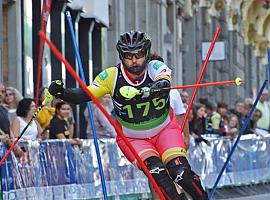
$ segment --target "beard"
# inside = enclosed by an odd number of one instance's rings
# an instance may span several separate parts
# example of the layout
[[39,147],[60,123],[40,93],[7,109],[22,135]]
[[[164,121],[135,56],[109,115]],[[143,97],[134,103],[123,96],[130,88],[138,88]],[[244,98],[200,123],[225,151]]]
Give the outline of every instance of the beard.
[[127,64],[123,63],[126,70],[130,73],[135,75],[139,75],[146,69],[147,65],[148,62],[146,61],[141,65],[134,65],[128,66]]

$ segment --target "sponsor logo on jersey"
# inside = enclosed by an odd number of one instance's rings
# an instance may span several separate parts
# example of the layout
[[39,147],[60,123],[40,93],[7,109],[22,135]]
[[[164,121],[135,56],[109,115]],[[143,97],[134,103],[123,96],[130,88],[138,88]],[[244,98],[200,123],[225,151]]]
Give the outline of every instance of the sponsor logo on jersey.
[[156,71],[157,70],[162,66],[164,65],[164,63],[160,61],[158,61],[154,63],[153,67]]
[[102,80],[105,80],[108,76],[108,72],[105,70],[99,74],[99,78]]

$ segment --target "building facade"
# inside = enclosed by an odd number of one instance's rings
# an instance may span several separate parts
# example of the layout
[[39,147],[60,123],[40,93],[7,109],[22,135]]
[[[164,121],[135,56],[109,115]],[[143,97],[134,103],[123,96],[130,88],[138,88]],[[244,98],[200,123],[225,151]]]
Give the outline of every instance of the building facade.
[[[239,77],[247,81],[240,88],[233,85],[226,85],[215,87],[200,88],[198,91],[198,96],[206,96],[211,100],[215,102],[223,100],[232,105],[235,101],[247,97],[252,97],[252,91],[258,88],[263,81],[267,78],[267,48],[269,41],[268,31],[269,21],[269,8],[267,3],[259,2],[255,0],[246,1],[242,0],[135,0],[109,0],[109,13],[110,25],[108,29],[108,65],[114,65],[119,61],[117,53],[115,50],[115,44],[120,34],[126,31],[133,30],[139,30],[147,32],[150,36],[152,40],[153,51],[161,55],[165,61],[173,70],[173,85],[192,84],[196,82],[204,61],[201,57],[208,52],[203,52],[202,47],[204,43],[211,42],[217,27],[221,27],[221,32],[218,38],[218,42],[224,45],[224,49],[217,49],[217,53],[224,54],[224,59],[213,60],[208,63],[202,82],[232,80]],[[192,88],[187,91],[192,94]]]
[[185,18],[183,26],[183,41],[186,51],[183,56],[183,75],[185,84],[194,83],[202,64],[202,43],[206,41],[211,41],[215,31],[216,27],[220,26],[222,30],[217,41],[223,41],[225,46],[225,59],[221,61],[213,61],[209,63],[202,82],[228,80],[240,77],[246,81],[241,87],[231,86],[210,87],[199,90],[199,95],[210,97],[213,101],[223,101],[232,103],[236,100],[246,97],[252,97],[252,91],[258,88],[267,77],[267,49],[269,42],[269,10],[268,3],[260,2],[253,0],[248,1],[240,0],[191,0],[186,4],[185,11]]

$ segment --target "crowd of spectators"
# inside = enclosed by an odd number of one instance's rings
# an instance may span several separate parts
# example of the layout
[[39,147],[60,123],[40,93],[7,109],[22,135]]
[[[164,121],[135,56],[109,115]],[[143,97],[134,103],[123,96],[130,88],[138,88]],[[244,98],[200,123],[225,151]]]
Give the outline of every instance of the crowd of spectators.
[[[36,119],[30,121],[37,110],[37,106],[40,106],[44,99],[45,91],[48,88],[41,88],[39,96],[39,105],[36,105],[34,99],[28,98],[24,98],[22,94],[15,88],[11,87],[7,87],[0,81],[0,124],[1,141],[10,146],[13,140],[19,136],[23,132],[24,128],[29,125],[21,138],[23,140],[35,140],[58,139],[70,139],[71,144],[82,147],[82,142],[78,139],[74,137],[74,126],[75,122],[71,106],[66,102],[59,99],[54,99],[53,102],[43,106],[42,110],[38,113]],[[92,106],[92,110],[94,118],[94,122],[98,137],[111,138],[116,137],[116,133],[113,127],[94,103]],[[99,100],[109,113],[114,117],[113,106],[110,96],[105,96]],[[92,130],[89,118],[88,110],[86,109],[84,114],[87,124],[87,138],[92,138]]]
[[[6,92],[6,88],[4,84],[0,82],[0,122],[0,140],[1,140],[3,144],[5,144],[8,149],[12,144],[14,139],[14,138],[10,128],[10,122],[8,116],[8,112],[4,105],[5,96]],[[13,151],[16,157],[18,157],[21,161],[22,163],[25,162],[27,156],[26,155],[22,149],[21,150],[20,146],[16,145]]]
[[[73,145],[83,146],[79,139],[74,139],[74,126],[75,122],[71,106],[69,104],[58,99],[49,104],[44,106],[35,119],[29,123],[37,108],[34,99],[24,98],[16,88],[6,86],[0,82],[0,133],[1,139],[7,146],[11,146],[12,140],[20,135],[26,125],[30,123],[28,128],[21,139],[28,140],[63,139],[70,139]],[[237,136],[253,104],[252,98],[248,98],[236,101],[233,107],[230,110],[228,103],[220,101],[216,103],[212,102],[206,98],[202,97],[192,106],[188,117],[188,121],[190,133],[194,138],[197,143],[203,141],[210,144],[202,135],[221,136],[232,138]],[[270,112],[267,100],[268,95],[268,91],[265,89],[246,129],[243,134],[269,134]],[[98,137],[103,138],[114,138],[116,134],[115,130],[103,114],[95,104],[92,104],[92,112],[94,119],[94,123]],[[112,100],[108,95],[99,100],[109,113],[114,117]],[[189,101],[189,93],[186,91],[181,91],[177,98],[181,98],[185,108],[187,108]],[[84,113],[87,124],[87,138],[92,138],[92,129],[89,119],[88,108]],[[39,106],[44,99],[44,92],[46,88],[42,88],[39,97]],[[23,155],[21,149],[17,150],[17,156]],[[175,110],[176,116],[178,112],[182,114],[185,111],[179,111]],[[171,98],[171,99],[177,103],[177,99]],[[179,119],[180,124],[182,119]]]
[[[207,141],[201,136],[205,135],[218,137],[223,136],[231,138],[235,138],[239,134],[239,130],[243,125],[253,104],[253,100],[251,98],[247,98],[243,100],[237,100],[235,103],[233,108],[229,109],[229,105],[225,102],[221,101],[214,103],[206,98],[199,98],[198,102],[193,105],[189,114],[188,118],[190,130],[191,135],[194,137],[196,142]],[[270,125],[269,104],[267,101],[268,91],[264,90],[255,109],[246,129],[243,134],[268,134]],[[182,91],[181,98],[188,103],[187,91]]]
[[[35,140],[58,139],[69,139],[72,145],[82,147],[81,139],[73,138],[74,126],[75,122],[71,108],[71,106],[67,103],[56,99],[54,102],[44,106],[42,110],[38,113],[37,117],[33,119],[33,117],[37,110],[37,106],[34,99],[28,98],[24,98],[22,94],[15,88],[11,87],[7,87],[0,81],[0,140],[9,148],[15,139],[20,136],[23,131],[25,131],[20,140]],[[22,162],[26,162],[27,156],[24,148],[22,148],[18,145],[16,145],[13,151],[15,154]],[[45,88],[40,90],[39,101],[39,106],[44,99],[44,94]],[[28,128],[24,130],[26,126]]]
[[[36,111],[38,106],[43,102],[46,88],[41,88],[39,96],[39,105],[36,105],[34,99],[29,98],[25,98],[14,88],[10,87],[6,87],[0,81],[0,140],[9,148],[14,140],[21,134],[26,126],[29,125],[21,139],[26,140],[66,139],[69,139],[71,144],[82,149],[82,142],[79,138],[74,138],[74,126],[75,122],[71,106],[66,102],[59,99],[54,99],[54,101],[44,106],[35,119],[31,122],[33,116]],[[222,101],[215,103],[202,96],[192,107],[189,113],[187,122],[183,131],[187,149],[189,146],[190,134],[194,139],[196,144],[203,142],[210,146],[210,143],[205,136],[226,137],[233,139],[237,136],[253,104],[253,100],[247,97],[244,101],[239,100],[235,102],[234,107],[230,109],[227,103]],[[266,89],[263,93],[246,129],[243,134],[269,134],[270,117],[269,106],[267,100],[268,92]],[[115,130],[108,120],[96,105],[92,104],[92,111],[94,124],[98,138],[115,138],[116,134]],[[171,106],[180,126],[182,124],[184,114],[189,104],[189,93],[186,91],[171,90],[170,95]],[[98,100],[112,117],[114,117],[113,103],[111,97],[107,95]],[[20,163],[27,163],[30,159],[26,150],[17,145],[13,151],[15,155],[20,159]],[[86,107],[84,114],[87,125],[86,133],[88,139],[93,138],[93,132],[89,117],[88,109]],[[153,197],[157,197],[157,195],[152,188]],[[105,167],[106,174],[109,175],[109,169]]]

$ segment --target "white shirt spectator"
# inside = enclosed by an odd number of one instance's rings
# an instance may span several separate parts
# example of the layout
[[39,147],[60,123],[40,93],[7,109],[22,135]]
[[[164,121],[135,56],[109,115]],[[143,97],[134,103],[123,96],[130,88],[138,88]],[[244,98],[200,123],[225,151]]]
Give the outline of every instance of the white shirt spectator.
[[257,122],[257,128],[260,129],[265,130],[263,131],[267,132],[269,131],[270,123],[270,112],[269,105],[267,101],[268,95],[268,90],[265,89],[263,92],[257,105],[256,108],[260,110],[262,114],[262,116]]
[[[22,138],[28,140],[36,140],[38,136],[38,129],[37,124],[35,120],[33,120],[23,135]],[[20,117],[16,117],[19,121],[20,130],[19,134],[21,134],[23,130],[27,125],[27,124],[24,119]]]

